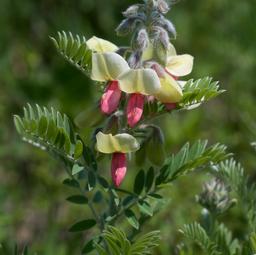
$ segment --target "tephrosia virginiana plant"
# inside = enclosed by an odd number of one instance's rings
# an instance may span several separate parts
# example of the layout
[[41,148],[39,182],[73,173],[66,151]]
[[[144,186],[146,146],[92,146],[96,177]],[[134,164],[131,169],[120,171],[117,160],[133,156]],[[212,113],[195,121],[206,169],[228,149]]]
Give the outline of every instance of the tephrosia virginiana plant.
[[[95,36],[88,40],[84,37],[74,36],[70,33],[60,32],[56,38],[50,37],[60,54],[69,62],[93,80],[101,90],[101,95],[93,109],[93,119],[88,117],[87,125],[91,126],[92,137],[91,144],[85,144],[82,137],[78,134],[67,116],[51,108],[27,105],[24,109],[24,117],[15,116],[14,120],[17,130],[24,140],[48,152],[64,163],[68,176],[64,184],[74,188],[74,194],[66,200],[73,203],[87,205],[94,218],[87,218],[77,222],[68,229],[72,232],[85,231],[97,226],[99,234],[92,235],[83,248],[82,253],[94,252],[98,254],[153,254],[153,248],[159,244],[159,230],[140,235],[141,226],[160,210],[159,203],[165,200],[161,192],[179,177],[199,169],[211,169],[218,178],[206,185],[198,200],[201,205],[207,209],[207,214],[215,218],[210,231],[214,231],[217,216],[230,208],[234,201],[229,198],[229,190],[224,183],[227,178],[233,178],[231,182],[241,184],[242,179],[236,180],[230,172],[225,170],[228,163],[219,163],[229,157],[225,146],[218,144],[208,146],[206,141],[198,141],[191,145],[187,142],[176,155],[165,151],[164,138],[161,128],[154,123],[154,119],[164,114],[170,117],[172,112],[193,109],[222,93],[217,82],[208,77],[195,80],[183,80],[183,77],[191,73],[193,65],[193,57],[188,54],[178,54],[172,42],[176,35],[174,25],[164,17],[171,8],[165,0],[144,0],[144,2],[130,6],[123,14],[125,18],[115,30],[119,36],[131,36],[131,43],[127,46],[119,46]],[[182,231],[185,235],[197,241],[210,254],[220,254],[220,245],[214,243],[199,224],[185,226]],[[134,175],[132,191],[122,187],[128,170]],[[109,153],[111,160],[108,164],[108,175],[98,166]],[[131,169],[133,160],[143,169],[136,173]],[[238,186],[238,193],[247,192]],[[123,223],[126,219],[131,229]],[[235,251],[238,244],[234,242],[233,246]],[[194,231],[199,230],[198,239]],[[185,252],[180,249],[181,255]]]

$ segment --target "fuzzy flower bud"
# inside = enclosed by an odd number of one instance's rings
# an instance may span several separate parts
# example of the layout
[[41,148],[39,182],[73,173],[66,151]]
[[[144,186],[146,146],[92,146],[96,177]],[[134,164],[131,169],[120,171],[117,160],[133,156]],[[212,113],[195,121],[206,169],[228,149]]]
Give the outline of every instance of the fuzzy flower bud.
[[147,48],[149,44],[149,39],[148,34],[146,30],[147,29],[140,29],[137,34],[136,34],[134,39],[132,43],[132,48],[135,50],[143,51]]
[[129,66],[134,69],[139,68],[141,64],[141,55],[142,55],[141,51],[136,51],[132,53],[128,60]]
[[168,50],[169,45],[170,41],[169,35],[168,35],[167,31],[163,28],[159,26],[155,26],[154,28],[155,36],[155,40],[156,40],[160,41],[165,49]]
[[130,127],[134,127],[140,120],[142,116],[143,112],[144,104],[144,95],[136,93],[132,94],[131,94],[128,102],[127,109],[127,120],[128,124]]
[[159,21],[158,24],[169,33],[174,35],[176,38],[176,30],[172,22],[167,19],[166,19],[162,17]]
[[164,66],[166,66],[167,62],[169,45],[170,44],[169,40],[169,36],[165,29],[159,26],[154,26],[154,35],[153,33],[154,46],[153,44],[155,51],[154,49],[155,57],[156,61],[163,65]]
[[157,3],[157,7],[160,12],[164,14],[166,14],[170,9],[170,8],[166,1],[164,0],[158,0]]
[[140,8],[140,5],[136,4],[134,5],[133,5],[127,8],[127,10],[123,12],[123,15],[128,18],[137,16],[138,12]]
[[134,30],[136,23],[137,19],[135,18],[126,18],[128,19],[124,19],[116,29],[116,32],[118,36],[125,36],[129,34]]
[[230,191],[222,181],[216,178],[215,178],[208,182],[204,185],[202,193],[197,197],[198,202],[205,208],[209,211],[216,214],[221,214],[225,212],[230,208],[236,203],[236,200],[230,198]]

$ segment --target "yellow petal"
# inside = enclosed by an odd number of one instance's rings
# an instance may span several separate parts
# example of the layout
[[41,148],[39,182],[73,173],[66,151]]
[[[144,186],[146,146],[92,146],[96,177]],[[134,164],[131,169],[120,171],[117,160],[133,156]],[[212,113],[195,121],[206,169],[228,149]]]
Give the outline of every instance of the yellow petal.
[[154,95],[157,99],[163,103],[174,103],[179,102],[182,98],[182,91],[179,85],[176,80],[172,79],[174,78],[167,74],[166,74],[164,78],[160,78],[161,83],[161,87],[160,91],[156,94]]
[[129,70],[130,69],[128,64],[124,58],[117,54],[115,53],[109,52],[107,53],[93,53],[92,58],[92,64],[91,79],[93,80],[102,82],[107,81],[111,81],[116,80],[119,75]]
[[119,48],[116,45],[106,40],[99,38],[95,36],[91,37],[86,43],[89,49],[96,52],[102,52],[100,53],[107,52],[113,52],[117,50]]
[[127,93],[139,93],[145,95],[151,95],[155,93],[159,90],[161,86],[160,81],[155,71],[151,69],[130,69],[130,70],[124,73],[118,77],[119,86],[121,90]]
[[146,61],[152,59],[153,59],[154,55],[154,48],[152,43],[149,43],[148,47],[143,51],[142,57],[142,61]]
[[190,73],[191,73],[193,66],[193,58],[191,55],[185,54],[184,55],[170,56],[168,58],[168,62],[166,67],[167,71],[173,75],[178,77],[187,75]]
[[[147,61],[153,59],[154,59],[156,53],[154,52],[157,50],[151,42],[143,53],[142,58],[143,61]],[[173,45],[174,44],[169,43],[168,51],[167,55],[170,56],[176,56],[176,51]]]
[[113,153],[117,152],[126,153],[133,152],[138,150],[140,146],[137,140],[133,136],[126,133],[119,134],[114,136],[111,134],[105,134],[101,132],[98,132],[96,136],[97,143],[96,144],[96,148],[99,152],[106,153]]
[[177,55],[176,50],[173,44],[171,43],[169,43],[168,52],[168,56],[176,56]]

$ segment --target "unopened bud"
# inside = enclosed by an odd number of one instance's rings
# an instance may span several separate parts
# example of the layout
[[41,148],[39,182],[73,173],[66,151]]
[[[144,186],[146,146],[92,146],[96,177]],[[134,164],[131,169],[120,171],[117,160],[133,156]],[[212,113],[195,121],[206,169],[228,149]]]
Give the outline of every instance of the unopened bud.
[[159,127],[152,126],[153,129],[152,136],[146,145],[147,155],[150,162],[158,166],[162,166],[163,165],[165,160],[165,156],[164,139],[163,133]]
[[129,34],[134,30],[135,26],[137,20],[134,18],[126,18],[128,19],[124,19],[116,29],[117,35],[120,36],[125,36]]
[[163,26],[161,27],[166,30],[169,33],[174,35],[175,38],[176,36],[176,30],[172,22],[167,19],[166,19],[162,17],[162,19],[161,17],[158,21],[159,26]]
[[149,39],[148,34],[146,30],[147,29],[140,29],[136,35],[135,36],[134,40],[132,42],[132,48],[135,50],[143,51],[148,47],[149,43]]
[[133,52],[130,56],[128,60],[129,66],[134,69],[139,68],[141,65],[141,60],[142,52],[140,51],[135,51],[137,52]]
[[158,30],[159,40],[163,45],[166,50],[168,50],[169,46],[170,40],[169,36],[166,30],[158,26],[158,27],[155,28]]
[[170,8],[166,1],[164,0],[158,0],[157,3],[157,8],[161,13],[166,14],[170,9]]
[[166,50],[166,49],[160,41],[156,41],[154,45],[155,45],[154,56],[156,61],[160,63],[161,65],[166,66],[167,62],[168,54],[168,50]]
[[140,5],[136,4],[137,5],[133,5],[127,8],[127,10],[123,12],[123,15],[128,18],[137,16],[138,12],[140,8]]
[[221,214],[225,212],[230,208],[236,203],[236,200],[230,198],[230,191],[222,181],[216,178],[215,178],[208,182],[204,185],[202,193],[197,197],[198,202],[205,208],[209,211],[216,214]]
[[154,40],[154,54],[157,61],[158,62],[163,65],[166,66],[168,54],[169,44],[170,44],[169,40],[169,36],[165,29],[159,26],[155,26],[154,29],[154,36],[153,34]]

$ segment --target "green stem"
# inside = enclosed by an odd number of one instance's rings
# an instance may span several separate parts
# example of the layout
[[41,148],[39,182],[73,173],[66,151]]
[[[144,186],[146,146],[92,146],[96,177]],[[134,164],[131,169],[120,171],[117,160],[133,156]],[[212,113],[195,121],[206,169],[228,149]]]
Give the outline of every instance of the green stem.
[[[88,202],[88,207],[89,207],[96,221],[101,232],[101,234],[104,229],[104,222],[101,218],[97,213],[91,201]],[[77,181],[74,177],[70,171],[70,169],[66,168],[68,174],[71,179]],[[79,182],[77,182],[79,186],[77,187],[81,194],[82,195],[84,195],[84,192]]]

